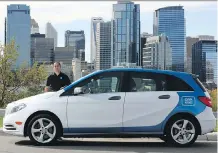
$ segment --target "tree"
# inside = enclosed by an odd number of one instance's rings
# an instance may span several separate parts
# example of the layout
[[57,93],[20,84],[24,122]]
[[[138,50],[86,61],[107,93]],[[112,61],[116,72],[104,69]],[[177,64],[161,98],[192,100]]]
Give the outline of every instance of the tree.
[[43,91],[40,85],[43,84],[47,76],[46,70],[45,69],[44,64],[40,65],[39,67],[37,63],[34,63],[32,67],[28,68],[24,62],[20,67],[16,68],[14,67],[16,60],[18,56],[17,48],[14,41],[11,41],[10,43],[5,46],[4,46],[0,44],[0,107],[3,107],[7,104],[13,101],[23,98],[41,93]]
[[214,90],[213,90],[209,92],[211,97],[212,103],[212,105],[213,111],[217,111],[217,89],[216,89]]

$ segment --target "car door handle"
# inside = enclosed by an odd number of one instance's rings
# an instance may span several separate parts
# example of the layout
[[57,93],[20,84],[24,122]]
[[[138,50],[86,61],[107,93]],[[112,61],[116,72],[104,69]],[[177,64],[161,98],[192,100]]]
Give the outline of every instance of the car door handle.
[[157,98],[161,99],[169,99],[170,97],[170,95],[162,95]]
[[114,96],[112,97],[111,97],[107,100],[120,100],[121,98],[121,96]]

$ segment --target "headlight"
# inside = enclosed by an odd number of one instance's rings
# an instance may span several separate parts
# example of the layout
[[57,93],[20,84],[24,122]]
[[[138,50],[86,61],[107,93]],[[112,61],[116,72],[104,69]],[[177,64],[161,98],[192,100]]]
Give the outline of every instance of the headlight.
[[24,103],[20,104],[12,108],[11,113],[14,113],[19,111],[25,108],[26,106],[26,104],[22,104]]

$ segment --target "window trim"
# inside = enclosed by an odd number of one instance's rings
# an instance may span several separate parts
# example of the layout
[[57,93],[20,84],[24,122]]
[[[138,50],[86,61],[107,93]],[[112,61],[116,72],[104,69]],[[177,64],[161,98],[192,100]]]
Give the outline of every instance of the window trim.
[[[63,92],[60,96],[60,97],[65,96],[77,96],[71,93],[73,93],[72,90],[74,90],[76,86],[77,86],[81,83],[85,82],[94,78],[98,77],[102,75],[104,75],[108,73],[119,73],[120,77],[120,81],[118,89],[118,92],[123,92],[123,87],[124,81],[123,83],[124,76],[124,72],[116,71],[111,71],[107,72],[104,72],[93,75],[87,78],[86,79],[79,82],[74,85],[69,89],[68,90]],[[113,92],[111,93],[115,93],[117,92]]]
[[[125,81],[130,82],[131,80],[130,81],[131,77],[131,73],[132,74],[136,73],[139,74],[141,73],[146,75],[149,76],[149,74],[152,78],[152,74],[154,78],[152,79],[155,81],[156,85],[156,90],[154,91],[144,91],[147,92],[164,92],[162,91],[171,92],[194,92],[194,90],[192,86],[188,85],[185,81],[178,77],[170,74],[159,73],[151,72],[141,72],[133,71],[129,71],[127,74],[127,78],[129,78]],[[160,90],[160,80],[158,79],[159,77],[157,75],[163,76],[166,81],[166,89],[168,84],[167,81],[168,83],[168,78],[171,77],[173,77],[185,84],[190,88],[188,89],[192,89],[190,90],[175,90],[177,91],[173,90]],[[124,91],[129,92],[133,92],[131,91],[130,90],[130,85],[129,83],[126,87],[126,90]]]

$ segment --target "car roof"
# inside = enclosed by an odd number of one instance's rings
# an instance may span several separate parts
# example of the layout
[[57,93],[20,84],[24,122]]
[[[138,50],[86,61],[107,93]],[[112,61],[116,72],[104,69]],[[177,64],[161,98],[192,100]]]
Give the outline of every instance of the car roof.
[[109,69],[96,71],[97,73],[102,72],[113,72],[115,71],[122,72],[126,71],[124,72],[145,72],[158,73],[171,75],[180,76],[180,77],[184,75],[187,76],[187,75],[191,75],[191,74],[184,72],[180,72],[168,70],[158,70],[152,69],[136,68],[113,68]]
[[187,76],[191,76],[191,74],[183,72],[179,72],[168,70],[156,70],[152,69],[136,68],[110,68],[112,69],[99,70],[91,73],[73,82],[72,84],[65,88],[65,90],[68,90],[72,86],[77,83],[86,79],[94,75],[99,74],[103,72],[146,72],[159,73],[164,74],[173,75],[175,76],[183,79],[186,80]]

